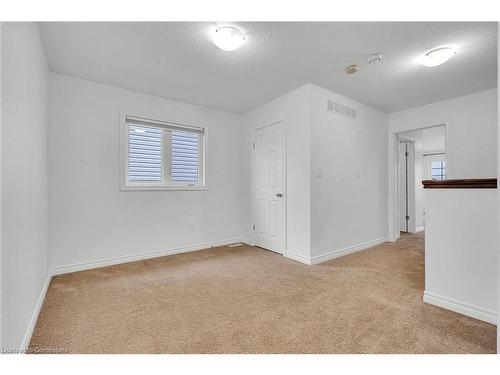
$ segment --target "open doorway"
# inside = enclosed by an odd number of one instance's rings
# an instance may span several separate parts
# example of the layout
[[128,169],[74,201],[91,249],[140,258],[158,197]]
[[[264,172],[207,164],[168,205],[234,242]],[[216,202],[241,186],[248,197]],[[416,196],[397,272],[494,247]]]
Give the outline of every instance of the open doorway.
[[397,133],[396,179],[397,193],[397,222],[399,235],[413,234],[424,231],[425,225],[425,209],[424,192],[422,184],[422,180],[430,179],[443,180],[447,178],[446,124],[432,127]]

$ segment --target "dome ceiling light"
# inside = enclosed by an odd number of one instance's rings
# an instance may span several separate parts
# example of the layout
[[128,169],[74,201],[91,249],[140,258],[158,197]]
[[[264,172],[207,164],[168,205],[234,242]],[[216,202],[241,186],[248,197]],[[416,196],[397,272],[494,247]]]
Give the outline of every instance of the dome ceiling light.
[[234,27],[230,26],[223,26],[225,27],[220,27],[215,30],[212,35],[212,40],[215,45],[219,48],[225,51],[233,51],[237,49],[245,42],[246,38],[244,34],[238,29]]
[[419,59],[419,63],[424,66],[431,67],[437,66],[443,64],[456,54],[456,50],[451,47],[440,47],[429,51],[423,55]]
[[373,54],[369,57],[368,62],[369,64],[374,65],[381,62],[382,60],[382,55],[380,54]]
[[359,69],[357,65],[353,64],[354,65],[351,65],[345,68],[345,72],[350,75],[356,73]]

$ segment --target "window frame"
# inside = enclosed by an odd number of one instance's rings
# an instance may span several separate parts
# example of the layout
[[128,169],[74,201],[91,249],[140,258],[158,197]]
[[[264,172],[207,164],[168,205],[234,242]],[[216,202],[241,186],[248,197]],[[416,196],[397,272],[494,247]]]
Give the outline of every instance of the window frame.
[[[174,121],[156,120],[163,116],[139,114],[134,112],[126,111],[128,112],[120,112],[120,191],[143,191],[182,190],[191,191],[208,190],[206,182],[206,155],[207,129],[203,127],[188,125]],[[171,179],[171,140],[167,139],[171,136],[171,132],[162,131],[162,182],[129,182],[129,125],[126,118],[132,118],[144,122],[141,126],[171,130],[187,131],[191,130],[199,133],[198,154],[198,183],[174,182]]]
[[[446,170],[446,160],[444,159],[441,159],[437,160],[430,160],[430,178],[435,181],[441,181],[446,180],[447,171]],[[435,170],[439,170],[441,174],[437,175],[440,178],[434,178],[433,171]],[[433,163],[438,163],[441,165],[437,168],[433,167]]]

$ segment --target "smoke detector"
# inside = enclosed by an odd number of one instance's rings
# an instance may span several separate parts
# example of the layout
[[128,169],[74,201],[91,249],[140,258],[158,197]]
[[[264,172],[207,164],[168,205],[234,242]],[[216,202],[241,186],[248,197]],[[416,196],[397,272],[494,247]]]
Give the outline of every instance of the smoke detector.
[[356,64],[352,64],[354,65],[351,65],[345,68],[346,73],[348,74],[352,74],[356,73],[359,69],[357,65]]
[[380,54],[372,54],[368,59],[368,63],[372,65],[374,65],[381,62],[382,60],[382,55]]

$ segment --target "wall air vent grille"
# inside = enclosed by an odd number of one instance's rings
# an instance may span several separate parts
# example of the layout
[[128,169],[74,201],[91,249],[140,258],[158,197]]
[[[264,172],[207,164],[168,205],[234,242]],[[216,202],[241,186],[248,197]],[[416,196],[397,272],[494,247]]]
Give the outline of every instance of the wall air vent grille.
[[353,119],[356,119],[357,113],[356,109],[347,106],[333,101],[328,99],[327,104],[327,111],[333,113]]

